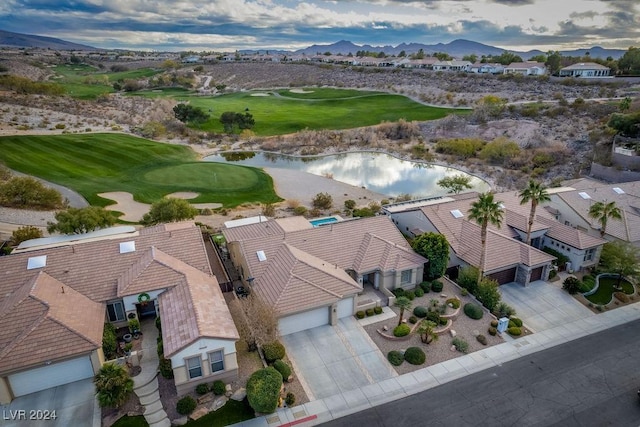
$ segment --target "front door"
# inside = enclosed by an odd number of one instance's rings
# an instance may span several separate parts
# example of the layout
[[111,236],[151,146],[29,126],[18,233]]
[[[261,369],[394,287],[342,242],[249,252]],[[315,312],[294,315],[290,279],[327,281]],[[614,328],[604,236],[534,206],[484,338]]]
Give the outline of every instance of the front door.
[[156,317],[155,300],[151,300],[146,302],[136,304],[139,318],[152,317]]

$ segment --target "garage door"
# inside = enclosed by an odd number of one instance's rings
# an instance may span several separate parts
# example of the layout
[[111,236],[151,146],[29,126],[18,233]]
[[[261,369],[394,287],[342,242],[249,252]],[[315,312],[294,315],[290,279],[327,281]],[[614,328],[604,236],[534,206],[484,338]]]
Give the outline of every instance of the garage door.
[[509,269],[505,270],[488,275],[487,277],[491,278],[497,281],[500,285],[513,282],[515,281],[516,272],[518,267],[516,267]]
[[349,298],[339,301],[337,305],[337,317],[340,318],[348,317],[354,315],[354,311],[353,304],[354,303],[353,298]]
[[279,330],[281,335],[285,335],[320,326],[329,324],[329,307],[322,307],[317,309],[316,309],[288,316],[284,317],[279,320]]
[[89,357],[83,357],[74,359],[45,366],[14,374],[8,377],[14,396],[18,397],[46,389],[84,379],[94,377],[94,372]]
[[540,280],[542,277],[543,268],[542,266],[532,270],[531,274],[530,281],[531,282],[538,280]]

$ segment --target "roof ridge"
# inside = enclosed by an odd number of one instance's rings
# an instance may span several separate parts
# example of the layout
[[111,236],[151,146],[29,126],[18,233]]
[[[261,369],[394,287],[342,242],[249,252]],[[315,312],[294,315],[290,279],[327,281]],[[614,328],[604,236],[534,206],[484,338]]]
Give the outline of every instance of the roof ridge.
[[7,297],[0,303],[0,319],[4,317],[8,313],[12,310],[11,309],[19,304],[27,298],[31,296],[31,291],[37,282],[39,276],[45,272],[40,270],[37,274],[29,278],[19,287]]
[[296,272],[291,272],[291,276],[296,278],[318,289],[338,298],[342,298],[343,295],[335,293],[312,282],[295,273]]
[[372,235],[373,234],[369,232],[365,232],[363,237],[361,241],[353,261],[353,270],[358,271],[362,263]]
[[79,337],[88,342],[94,345],[98,346],[102,346],[102,341],[94,341],[85,336],[79,331],[75,328],[69,325],[64,323],[60,320],[51,314],[50,310],[46,312],[45,318],[50,320],[56,323],[62,327],[69,330]]
[[127,289],[136,278],[138,278],[155,259],[155,247],[151,246],[142,253],[129,268],[122,272],[117,281],[117,294],[120,295]]
[[47,319],[48,315],[48,310],[45,310],[40,316],[33,321],[29,328],[25,328],[22,333],[19,334],[9,343],[0,351],[0,360],[2,359],[15,347],[25,338],[31,334],[43,321]]

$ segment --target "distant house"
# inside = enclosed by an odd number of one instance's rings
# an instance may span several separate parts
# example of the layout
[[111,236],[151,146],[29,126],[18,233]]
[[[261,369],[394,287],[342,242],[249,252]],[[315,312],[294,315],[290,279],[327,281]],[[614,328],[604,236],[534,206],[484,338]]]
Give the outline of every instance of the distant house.
[[339,318],[352,316],[356,311],[376,305],[371,296],[379,295],[381,306],[394,297],[390,291],[396,288],[412,288],[422,281],[424,264],[427,260],[413,251],[403,236],[386,216],[350,220],[314,227],[305,218],[297,217],[272,220],[222,229],[231,259],[238,270],[245,285],[274,307],[279,314],[279,332],[284,335],[327,324],[335,325]]
[[438,61],[433,63],[432,67],[434,71],[470,71],[471,62],[467,61],[451,60],[453,61]]
[[577,63],[560,69],[559,74],[560,77],[568,77],[591,78],[608,78],[612,77],[610,74],[611,68],[595,63],[588,62],[586,63]]
[[93,377],[106,361],[102,346],[103,327],[106,322],[123,328],[130,319],[159,316],[162,320],[162,337],[164,356],[172,362],[175,384],[179,395],[192,390],[198,384],[219,379],[230,381],[237,376],[236,342],[239,336],[216,279],[212,274],[200,229],[192,223],[174,223],[134,231],[133,227],[120,227],[91,234],[26,242],[18,252],[0,258],[0,270],[3,274],[0,284],[0,402],[5,405],[14,398],[60,385]]
[[541,76],[546,74],[546,67],[544,63],[537,62],[533,61],[528,61],[526,62],[516,62],[510,64],[504,68],[503,74],[515,74],[537,76]]
[[481,74],[502,74],[505,68],[502,64],[496,63],[476,63],[469,66],[469,71],[474,73]]
[[193,56],[188,56],[182,59],[182,62],[185,63],[197,63],[201,62],[201,57],[196,55],[191,55]]

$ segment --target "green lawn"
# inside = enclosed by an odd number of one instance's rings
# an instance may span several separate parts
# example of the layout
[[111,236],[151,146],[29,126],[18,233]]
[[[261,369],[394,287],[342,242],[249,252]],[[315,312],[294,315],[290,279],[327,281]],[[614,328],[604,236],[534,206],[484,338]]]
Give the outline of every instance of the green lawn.
[[[306,129],[318,130],[323,129],[346,129],[379,124],[385,121],[394,122],[400,119],[424,121],[441,118],[451,113],[466,113],[462,110],[432,107],[423,105],[404,96],[377,92],[339,89],[307,88],[310,93],[296,93],[288,90],[270,91],[241,92],[218,96],[193,96],[189,93],[170,91],[144,91],[137,94],[151,97],[168,96],[180,101],[189,101],[191,105],[201,107],[211,118],[197,127],[203,131],[223,132],[223,127],[219,120],[220,115],[226,111],[242,112],[249,111],[254,117],[256,124],[253,130],[256,135],[265,136],[287,134]],[[268,96],[254,96],[258,94],[268,94]]]
[[12,169],[42,178],[72,188],[81,194],[93,205],[104,206],[113,202],[99,197],[98,193],[116,191],[131,192],[137,202],[152,203],[171,193],[179,191],[191,191],[201,193],[196,199],[189,200],[195,203],[220,203],[229,208],[248,202],[276,202],[281,200],[274,192],[272,179],[260,169],[217,163],[199,162],[195,152],[184,146],[165,144],[121,134],[76,134],[55,136],[13,136],[0,138],[0,161]]
[[148,427],[149,425],[145,419],[143,415],[135,416],[129,416],[125,415],[117,420],[111,427]]
[[[618,279],[614,277],[601,277],[599,280],[599,286],[597,291],[593,294],[585,297],[591,302],[598,305],[605,305],[611,302],[612,296],[615,291],[614,286],[618,283]],[[633,285],[626,280],[622,280],[621,284],[623,292],[627,294],[633,294],[634,290]]]
[[227,426],[247,420],[255,418],[254,410],[249,405],[246,399],[241,402],[229,399],[223,407],[216,411],[210,413],[195,421],[188,422],[187,427],[222,427]]

